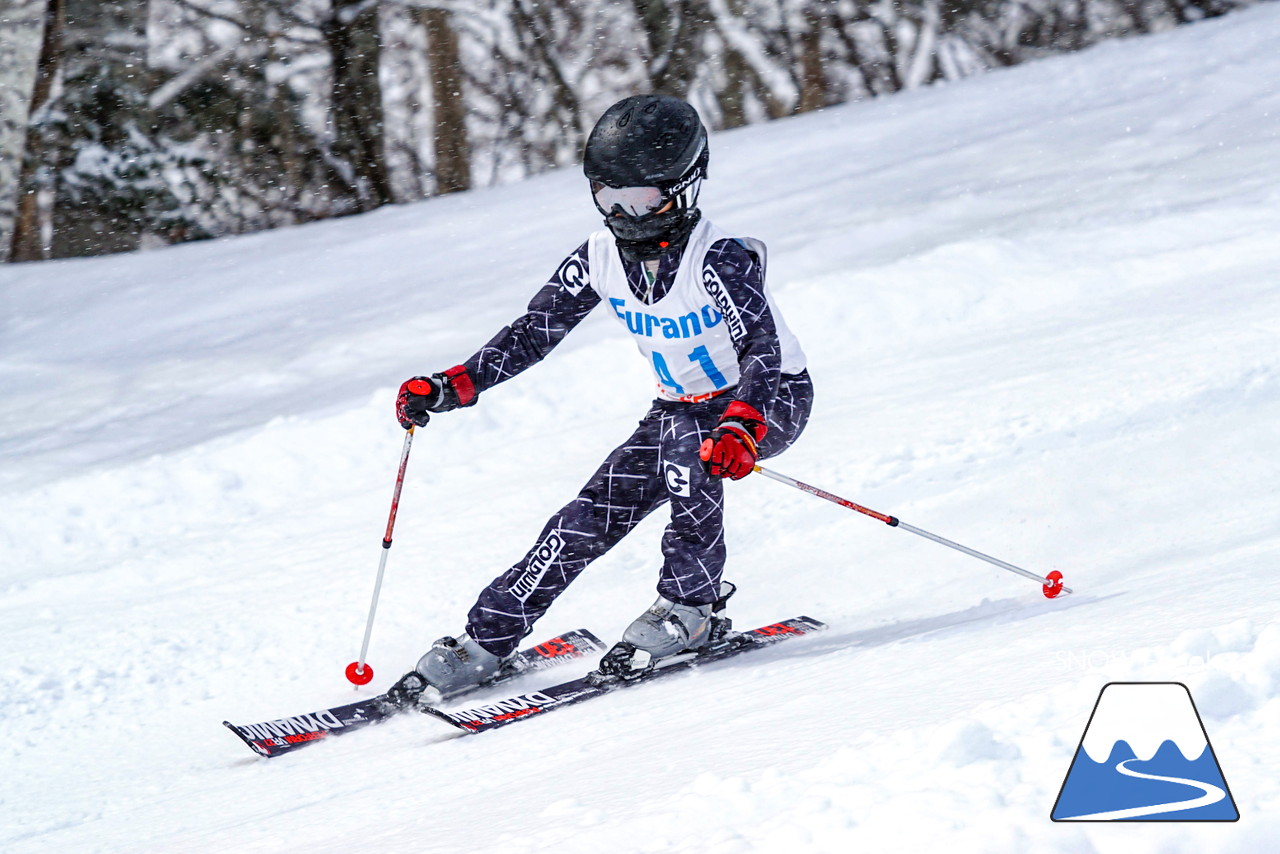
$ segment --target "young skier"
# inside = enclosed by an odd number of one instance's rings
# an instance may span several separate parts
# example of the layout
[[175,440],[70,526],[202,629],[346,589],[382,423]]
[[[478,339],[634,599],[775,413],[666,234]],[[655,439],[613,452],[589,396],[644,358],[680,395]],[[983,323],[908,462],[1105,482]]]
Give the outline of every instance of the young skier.
[[765,285],[766,248],[760,241],[723,232],[702,217],[696,201],[708,164],[707,132],[693,107],[668,95],[628,97],[607,109],[589,136],[584,153],[584,170],[605,225],[570,255],[528,305],[528,310],[463,364],[403,383],[396,403],[401,426],[426,425],[429,415],[475,404],[480,394],[540,361],[591,311],[602,304],[630,334],[657,377],[657,398],[632,435],[610,454],[577,496],[553,516],[528,554],[481,591],[460,636],[439,639],[390,693],[400,701],[414,701],[426,690],[433,701],[478,686],[502,674],[531,626],[590,562],[604,554],[653,510],[669,502],[672,516],[664,534],[657,601],[625,630],[621,641],[605,657],[601,670],[622,676],[664,657],[702,646],[714,638],[715,618],[734,587],[724,582],[723,478],[741,479],[757,462],[787,449],[805,428],[813,394],[802,350],[775,307]]

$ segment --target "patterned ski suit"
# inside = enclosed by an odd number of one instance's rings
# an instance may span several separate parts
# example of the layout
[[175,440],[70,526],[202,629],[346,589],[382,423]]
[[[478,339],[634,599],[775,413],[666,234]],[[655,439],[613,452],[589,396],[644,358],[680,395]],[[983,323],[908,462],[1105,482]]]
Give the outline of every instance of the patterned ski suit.
[[[657,588],[661,595],[676,602],[701,605],[716,600],[726,555],[723,530],[723,480],[706,473],[698,449],[732,401],[742,401],[764,415],[768,429],[758,448],[763,459],[789,448],[806,426],[812,403],[812,386],[797,342],[776,314],[764,285],[763,243],[728,237],[703,221],[684,252],[664,255],[652,284],[640,262],[625,262],[616,254],[607,231],[598,232],[571,254],[529,304],[527,313],[507,327],[464,364],[478,394],[539,362],[591,311],[604,302],[636,338],[643,354],[650,355],[659,381],[659,395],[632,434],[610,454],[576,497],[550,518],[537,542],[524,558],[485,587],[468,615],[467,633],[489,651],[502,656],[514,649],[555,600],[590,562],[604,554],[651,512],[669,501],[672,515],[662,539],[663,563]],[[673,305],[678,287],[704,306],[679,317],[658,317],[661,306]],[[701,339],[680,340],[711,331],[721,333],[717,343],[685,351]],[[692,374],[711,392],[684,395]]]

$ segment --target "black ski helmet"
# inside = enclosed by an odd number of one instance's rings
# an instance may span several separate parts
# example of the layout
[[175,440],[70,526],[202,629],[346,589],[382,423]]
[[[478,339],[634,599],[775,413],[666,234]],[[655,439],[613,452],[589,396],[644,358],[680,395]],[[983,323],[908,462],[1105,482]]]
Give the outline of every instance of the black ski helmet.
[[[701,216],[696,204],[701,181],[706,175],[708,156],[707,132],[694,107],[681,99],[663,95],[636,95],[617,102],[603,114],[588,137],[584,153],[584,173],[591,182],[594,199],[624,258],[635,260],[655,259],[669,251],[682,248]],[[671,201],[672,209],[659,213],[655,211]]]

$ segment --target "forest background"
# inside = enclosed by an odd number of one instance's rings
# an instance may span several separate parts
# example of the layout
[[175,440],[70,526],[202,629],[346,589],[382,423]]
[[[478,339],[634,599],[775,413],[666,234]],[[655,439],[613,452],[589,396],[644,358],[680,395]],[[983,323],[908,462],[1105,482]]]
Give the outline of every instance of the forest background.
[[1227,13],[1250,0],[520,0],[0,0],[0,259],[14,262],[104,254],[287,226],[514,180],[576,162],[592,124],[610,102],[644,90],[692,100],[712,129],[726,129],[959,78],[1128,35],[1151,32]]

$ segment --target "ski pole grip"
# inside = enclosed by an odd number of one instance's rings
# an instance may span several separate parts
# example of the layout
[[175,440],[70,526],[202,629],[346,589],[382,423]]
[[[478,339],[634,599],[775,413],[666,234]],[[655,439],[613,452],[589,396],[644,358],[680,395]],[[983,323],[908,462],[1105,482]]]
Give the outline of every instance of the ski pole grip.
[[407,387],[410,392],[416,395],[425,396],[434,396],[436,390],[431,381],[423,378],[416,378],[409,381]]

